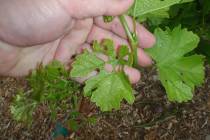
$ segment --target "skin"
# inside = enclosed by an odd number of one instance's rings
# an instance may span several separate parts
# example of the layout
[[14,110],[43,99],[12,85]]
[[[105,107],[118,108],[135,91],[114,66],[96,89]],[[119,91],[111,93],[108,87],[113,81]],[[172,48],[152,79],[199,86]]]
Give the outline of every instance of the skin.
[[[90,48],[90,45],[93,40],[101,41],[105,38],[110,38],[114,40],[116,47],[122,44],[128,44],[126,35],[120,23],[118,18],[116,18],[110,23],[106,24],[103,22],[102,15],[111,15],[115,16],[124,13],[132,4],[134,0],[29,0],[1,0],[0,5],[0,75],[15,76],[24,76],[28,74],[30,70],[35,69],[37,65],[41,63],[45,65],[55,59],[60,61],[67,66],[72,62],[72,56],[80,52],[84,48]],[[137,32],[140,42],[138,51],[139,61],[139,65],[144,66],[148,66],[152,64],[152,60],[144,53],[143,48],[153,47],[155,40],[154,36],[150,33],[141,25],[137,24]],[[134,83],[140,79],[140,73],[135,68],[126,67],[125,71],[128,75],[131,82]],[[130,17],[126,18],[132,30],[132,21]]]

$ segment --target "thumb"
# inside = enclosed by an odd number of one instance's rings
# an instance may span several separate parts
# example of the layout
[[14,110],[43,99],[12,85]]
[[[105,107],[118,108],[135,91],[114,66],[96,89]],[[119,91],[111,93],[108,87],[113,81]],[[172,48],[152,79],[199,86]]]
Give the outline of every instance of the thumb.
[[72,17],[77,18],[83,18],[99,16],[106,15],[114,16],[119,15],[127,11],[132,4],[133,4],[134,0],[63,0],[61,2],[66,9],[70,14]]

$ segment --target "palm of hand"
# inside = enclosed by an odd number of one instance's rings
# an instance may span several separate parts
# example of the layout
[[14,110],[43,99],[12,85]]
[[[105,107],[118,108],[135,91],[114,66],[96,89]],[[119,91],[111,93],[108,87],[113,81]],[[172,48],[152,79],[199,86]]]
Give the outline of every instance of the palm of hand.
[[37,65],[41,63],[45,65],[52,61],[52,60],[56,59],[64,63],[64,64],[68,64],[72,55],[74,55],[78,49],[79,48],[83,46],[85,46],[85,42],[89,32],[90,32],[92,25],[92,19],[88,19],[84,20],[79,20],[77,21],[75,26],[71,29],[71,31],[62,36],[55,40],[50,42],[38,45],[33,45],[29,47],[17,47],[14,45],[9,45],[5,43],[1,42],[0,53],[0,58],[2,58],[0,62],[0,73],[3,73],[3,75],[19,76],[23,76],[27,74],[28,74],[29,71],[37,67]]
[[[21,0],[19,1],[14,1],[13,0],[14,4],[5,1],[1,2],[2,7],[0,9],[0,16],[5,18],[0,18],[0,27],[2,27],[0,31],[0,38],[5,42],[1,42],[0,51],[0,59],[1,57],[0,66],[0,73],[6,75],[17,76],[21,76],[27,74],[29,70],[34,69],[38,63],[48,64],[52,59],[57,59],[65,63],[69,60],[72,55],[75,54],[76,48],[84,44],[87,36],[91,29],[93,23],[91,19],[82,20],[78,20],[74,18],[68,13],[66,9],[62,7],[62,2],[53,0],[45,1],[40,0],[32,1]],[[3,13],[7,13],[7,16],[3,15]],[[74,2],[73,5],[77,4],[77,2]]]

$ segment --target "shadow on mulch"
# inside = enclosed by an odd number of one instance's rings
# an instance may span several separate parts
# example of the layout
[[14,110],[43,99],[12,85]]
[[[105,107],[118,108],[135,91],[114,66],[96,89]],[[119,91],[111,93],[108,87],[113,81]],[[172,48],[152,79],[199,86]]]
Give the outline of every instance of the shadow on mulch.
[[[95,140],[205,140],[210,134],[210,67],[207,65],[205,84],[201,87],[196,89],[195,95],[192,101],[184,104],[176,104],[168,102],[164,90],[159,81],[154,70],[150,69],[144,71],[142,79],[138,84],[134,86],[136,91],[136,100],[132,107],[131,105],[123,104],[120,111],[114,111],[110,113],[105,113],[97,112],[97,123],[94,125],[87,125],[81,128],[77,134],[71,134],[68,139]],[[50,139],[51,132],[55,124],[51,121],[49,113],[45,106],[41,106],[37,111],[34,122],[30,128],[25,127],[25,126],[14,121],[11,118],[9,107],[14,96],[19,88],[27,88],[27,84],[24,79],[5,78],[0,78],[0,140],[46,140]]]

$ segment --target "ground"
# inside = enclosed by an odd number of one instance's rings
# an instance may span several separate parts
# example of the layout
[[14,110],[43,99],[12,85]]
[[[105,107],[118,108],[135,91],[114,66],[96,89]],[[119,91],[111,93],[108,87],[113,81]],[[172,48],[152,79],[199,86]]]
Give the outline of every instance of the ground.
[[[122,104],[121,110],[108,113],[102,113],[96,110],[91,114],[98,115],[96,125],[85,125],[76,133],[71,133],[67,139],[96,140],[204,140],[210,137],[210,66],[206,66],[206,75],[205,84],[197,88],[193,100],[190,102],[181,104],[177,104],[168,102],[163,88],[157,78],[154,68],[149,68],[144,70],[142,79],[138,84],[134,85],[136,93],[136,101],[132,106],[125,104],[127,103]],[[0,80],[0,140],[45,140],[50,139],[53,127],[54,129],[55,123],[50,118],[49,112],[45,105],[39,107],[35,115],[35,119],[31,127],[29,128],[22,124],[15,122],[11,117],[9,107],[15,94],[16,94],[18,89],[23,88],[27,88],[27,84],[24,78],[17,78],[1,77]],[[65,112],[60,114],[60,116],[65,116]]]

